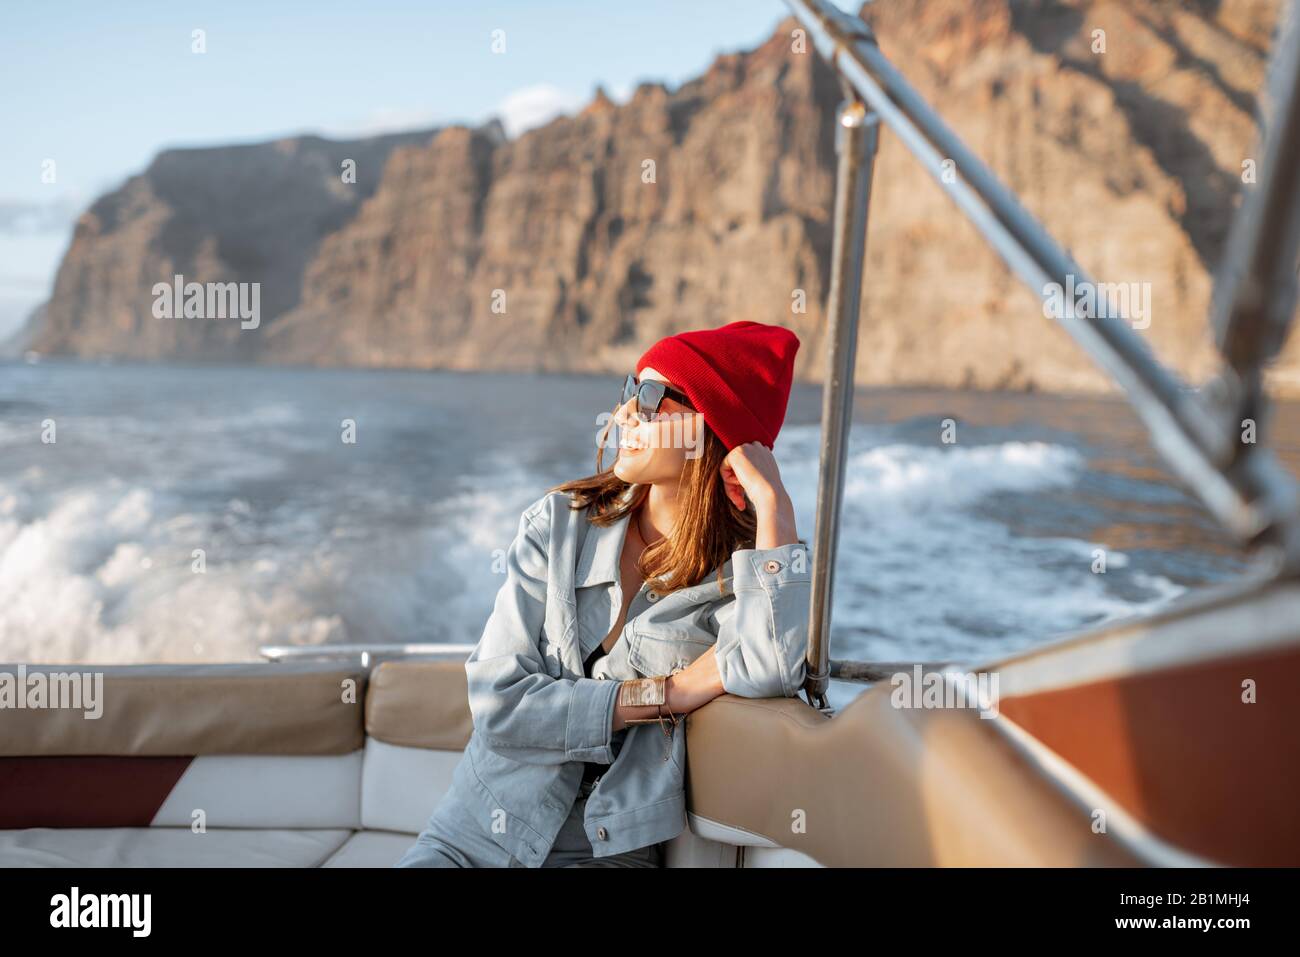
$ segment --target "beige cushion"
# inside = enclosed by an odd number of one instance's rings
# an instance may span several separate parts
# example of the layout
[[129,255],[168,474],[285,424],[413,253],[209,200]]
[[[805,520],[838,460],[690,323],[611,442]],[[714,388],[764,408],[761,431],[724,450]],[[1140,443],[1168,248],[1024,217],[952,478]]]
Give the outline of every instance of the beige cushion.
[[392,661],[381,663],[372,673],[366,703],[366,733],[376,739],[394,745],[454,751],[461,751],[466,747],[473,729],[464,663],[452,661]]
[[[328,664],[300,663],[252,663],[223,665],[24,666],[26,673],[102,673],[102,712],[98,718],[87,718],[83,710],[71,708],[5,709],[5,732],[0,738],[0,756],[106,755],[173,756],[212,754],[345,754],[362,748],[366,672]],[[18,665],[1,665],[0,670],[17,674]],[[355,693],[344,701],[346,681]]]
[[826,866],[1134,866],[1141,862],[1118,843],[1093,834],[1089,815],[1030,766],[1024,757],[974,712],[967,709],[907,709],[892,707],[889,685],[874,685],[830,720],[798,698],[747,699],[725,694],[688,716],[688,805],[694,816],[766,838],[775,846],[794,849]]

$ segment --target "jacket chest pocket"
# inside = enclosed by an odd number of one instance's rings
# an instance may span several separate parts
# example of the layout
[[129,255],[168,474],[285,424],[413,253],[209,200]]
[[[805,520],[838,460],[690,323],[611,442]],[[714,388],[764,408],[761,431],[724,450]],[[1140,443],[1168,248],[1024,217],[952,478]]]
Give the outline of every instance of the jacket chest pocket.
[[690,631],[665,631],[658,629],[647,631],[637,627],[631,646],[629,661],[633,668],[644,676],[666,675],[685,667],[707,651],[716,642],[716,636]]

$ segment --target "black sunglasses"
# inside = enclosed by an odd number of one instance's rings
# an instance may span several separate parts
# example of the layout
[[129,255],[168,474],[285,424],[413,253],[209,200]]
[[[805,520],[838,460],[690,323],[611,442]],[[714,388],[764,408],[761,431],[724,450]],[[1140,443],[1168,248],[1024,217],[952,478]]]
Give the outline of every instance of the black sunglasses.
[[657,412],[665,396],[677,401],[692,411],[695,410],[688,397],[683,393],[659,381],[651,380],[639,382],[634,375],[628,375],[624,383],[621,404],[625,404],[635,395],[637,399],[637,412],[645,420]]

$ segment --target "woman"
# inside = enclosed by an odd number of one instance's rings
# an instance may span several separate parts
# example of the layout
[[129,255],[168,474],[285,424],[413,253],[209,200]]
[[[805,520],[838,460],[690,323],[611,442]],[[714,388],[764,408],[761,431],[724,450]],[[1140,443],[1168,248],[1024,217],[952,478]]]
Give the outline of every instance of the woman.
[[526,509],[506,558],[506,577],[482,636],[466,664],[473,733],[444,798],[398,866],[662,866],[663,844],[685,828],[685,725],[682,718],[724,692],[749,697],[794,696],[803,684],[810,587],[810,555],[796,533],[793,509],[770,450],[785,417],[798,338],[783,327],[744,321],[661,339],[640,358],[611,420],[622,431],[617,462],[593,476],[557,486]]

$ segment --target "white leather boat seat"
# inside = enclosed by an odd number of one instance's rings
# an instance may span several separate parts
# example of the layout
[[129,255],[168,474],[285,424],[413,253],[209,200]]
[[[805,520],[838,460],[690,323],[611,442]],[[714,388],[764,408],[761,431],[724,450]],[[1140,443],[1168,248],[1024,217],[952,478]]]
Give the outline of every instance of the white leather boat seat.
[[65,867],[315,867],[324,864],[354,833],[348,829],[214,828],[198,834],[187,827],[150,827],[142,828],[36,828],[0,831],[0,867]]

